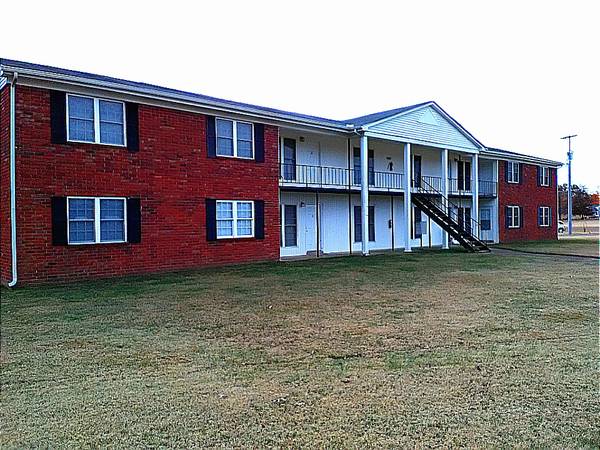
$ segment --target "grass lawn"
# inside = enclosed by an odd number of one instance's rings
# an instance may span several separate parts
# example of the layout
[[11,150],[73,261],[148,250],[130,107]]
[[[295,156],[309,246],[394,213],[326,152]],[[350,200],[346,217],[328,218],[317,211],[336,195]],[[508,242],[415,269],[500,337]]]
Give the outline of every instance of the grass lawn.
[[63,286],[2,290],[1,447],[123,447],[266,446],[355,447],[449,446],[596,447],[600,446],[600,403],[598,392],[598,261],[528,255],[470,254],[452,251],[260,264]]
[[591,236],[584,238],[563,238],[559,240],[541,241],[518,242],[507,244],[502,244],[497,247],[537,252],[565,254],[572,255],[599,256],[600,245],[598,237]]

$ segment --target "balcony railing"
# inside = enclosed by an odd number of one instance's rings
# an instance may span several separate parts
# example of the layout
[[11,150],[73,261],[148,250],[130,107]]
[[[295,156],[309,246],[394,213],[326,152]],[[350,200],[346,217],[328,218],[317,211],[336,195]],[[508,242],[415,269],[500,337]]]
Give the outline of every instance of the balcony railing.
[[[361,184],[361,171],[353,168],[347,168],[280,163],[280,184],[291,186],[358,189]],[[368,176],[369,188],[396,191],[404,189],[404,174],[396,172],[387,172],[370,170]],[[412,188],[421,192],[430,192],[443,191],[442,181],[441,177],[423,175],[419,178],[413,179]],[[471,194],[471,179],[450,178],[448,188],[450,194]],[[496,196],[497,183],[493,181],[479,180],[479,192],[481,196]]]
[[[472,189],[473,184],[471,179],[466,179],[450,178],[449,180],[448,193],[454,195],[469,195],[473,192]],[[488,197],[497,195],[497,181],[485,180],[480,179],[478,182],[479,188],[479,196],[488,196]]]
[[[294,185],[300,185],[308,187],[340,187],[353,188],[360,187],[361,181],[361,171],[353,169],[323,166],[317,166],[281,163],[280,166],[280,180],[283,184]],[[371,188],[393,190],[400,190],[403,186],[403,174],[394,172],[369,171],[368,176],[369,185]]]

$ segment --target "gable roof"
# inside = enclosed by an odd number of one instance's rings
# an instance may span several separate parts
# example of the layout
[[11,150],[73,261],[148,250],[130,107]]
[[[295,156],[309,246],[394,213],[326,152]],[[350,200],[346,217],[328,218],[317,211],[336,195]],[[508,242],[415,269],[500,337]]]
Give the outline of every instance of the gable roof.
[[531,162],[544,164],[555,167],[559,167],[563,165],[563,163],[558,161],[552,160],[547,159],[529,155],[508,150],[490,147],[486,147],[482,152],[483,155],[488,155],[496,157],[503,159],[508,159],[521,160],[527,162]]
[[490,154],[529,158],[555,165],[561,165],[562,163],[499,149],[490,148],[486,149],[479,141],[435,102],[429,101],[352,118],[343,120],[338,120],[235,101],[161,86],[79,71],[3,58],[0,58],[0,87],[6,82],[5,76],[16,73],[48,81],[71,83],[158,98],[172,101],[188,103],[201,107],[236,113],[247,114],[277,120],[333,130],[338,132],[353,133],[364,127],[389,118],[407,113],[427,105],[433,106],[471,140],[483,147],[482,152]]

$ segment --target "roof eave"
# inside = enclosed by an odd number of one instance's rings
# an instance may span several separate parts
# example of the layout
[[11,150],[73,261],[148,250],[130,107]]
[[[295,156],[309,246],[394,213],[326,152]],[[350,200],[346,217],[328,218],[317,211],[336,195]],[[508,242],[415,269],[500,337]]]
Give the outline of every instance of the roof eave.
[[18,73],[20,78],[27,77],[48,82],[54,82],[106,90],[123,94],[131,94],[176,103],[182,103],[229,113],[247,115],[257,118],[269,119],[291,124],[311,127],[343,133],[355,131],[344,125],[339,125],[324,121],[304,119],[287,114],[266,111],[258,108],[246,107],[237,107],[224,102],[205,100],[201,101],[190,95],[173,93],[167,94],[157,89],[135,86],[113,81],[97,80],[90,78],[14,66],[5,63],[0,70],[0,76],[12,79],[14,73]]
[[552,160],[526,155],[511,152],[510,154],[492,149],[488,148],[484,148],[481,152],[482,155],[488,156],[492,156],[498,159],[505,160],[514,160],[538,164],[555,167],[560,167],[564,165],[564,163]]

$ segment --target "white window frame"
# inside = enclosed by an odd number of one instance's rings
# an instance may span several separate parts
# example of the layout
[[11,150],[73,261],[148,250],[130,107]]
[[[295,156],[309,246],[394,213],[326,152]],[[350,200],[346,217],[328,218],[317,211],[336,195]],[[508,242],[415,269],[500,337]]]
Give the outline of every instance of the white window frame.
[[[517,184],[520,182],[520,163],[516,161],[508,161],[508,175],[507,173],[508,178],[507,181],[508,183]],[[516,172],[515,170],[516,167]]]
[[550,168],[545,166],[540,166],[541,174],[540,186],[550,186]]
[[[281,204],[281,225],[282,235],[281,248],[299,248],[299,204],[287,203],[285,204]],[[289,246],[285,245],[286,239],[286,222],[285,224],[286,213],[285,212],[286,206],[296,206],[296,246]]]
[[[513,229],[520,228],[521,226],[521,219],[522,221],[520,207],[518,206],[512,205],[508,205],[509,211],[510,211],[509,218],[510,216],[509,224],[508,228]],[[516,210],[518,215],[518,216],[514,214]],[[518,221],[515,220],[516,217],[518,217]]]
[[[215,152],[217,157],[235,158],[251,160],[255,160],[255,147],[254,143],[255,139],[254,132],[254,124],[250,122],[242,121],[221,117],[215,117]],[[233,155],[224,155],[219,153],[218,140],[219,139],[218,132],[218,127],[217,122],[220,120],[232,122],[233,131],[232,129],[233,149]],[[251,126],[251,141],[252,155],[251,157],[243,156],[238,156],[237,139],[237,124],[239,123],[246,124]]]
[[[127,201],[126,197],[100,197],[78,196],[69,196],[67,199],[67,241],[69,245],[87,245],[102,244],[127,243]],[[94,241],[86,242],[70,242],[70,230],[69,203],[71,199],[94,200]],[[100,200],[122,200],[124,207],[124,216],[123,220],[124,224],[124,240],[101,241],[100,218]]]
[[[235,239],[254,238],[255,234],[255,202],[252,200],[217,200],[216,202],[217,204],[215,217],[216,223],[216,231],[217,239]],[[233,215],[232,235],[228,236],[218,236],[218,220],[232,220],[230,219],[219,219],[218,214],[218,203],[232,203],[232,217]],[[251,218],[239,218],[239,220],[251,220],[251,235],[238,235],[237,224],[238,220],[237,213],[237,207],[239,203],[251,203],[251,210],[252,214]]]
[[[127,131],[125,103],[121,101],[110,99],[89,96],[77,94],[66,94],[66,121],[67,141],[70,142],[105,145],[120,147],[127,147]],[[71,139],[69,125],[70,127],[69,100],[70,97],[77,97],[91,99],[94,101],[94,141],[87,141]],[[106,143],[100,141],[100,117],[99,104],[100,100],[110,102],[122,104],[123,114],[123,144]]]
[[[551,224],[550,217],[550,207],[544,206],[540,206],[539,208],[541,209],[542,213],[542,223],[538,225],[541,227],[550,227],[550,222]],[[539,210],[538,212],[538,218],[539,216]]]

